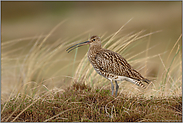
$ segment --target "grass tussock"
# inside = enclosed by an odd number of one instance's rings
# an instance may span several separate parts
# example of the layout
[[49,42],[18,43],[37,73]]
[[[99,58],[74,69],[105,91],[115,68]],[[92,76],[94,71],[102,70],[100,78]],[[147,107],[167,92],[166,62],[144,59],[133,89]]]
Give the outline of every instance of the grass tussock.
[[5,104],[1,105],[1,109],[6,108],[1,114],[1,122],[8,122],[12,121],[17,122],[182,122],[182,97],[152,97],[148,99],[143,96],[128,96],[124,94],[119,94],[116,98],[111,95],[110,89],[98,89],[100,88],[94,90],[84,84],[76,83],[64,90],[58,88],[43,92],[40,96],[33,98],[29,96],[25,96],[21,94],[15,97],[10,100]]
[[[65,49],[76,43],[78,39],[84,39],[86,32],[71,39],[59,39],[55,41],[50,39],[54,31],[63,23],[60,23],[45,36],[34,37],[9,41],[2,43],[2,70],[1,121],[6,122],[12,121],[13,122],[80,122],[108,122],[106,121],[119,122],[127,121],[136,122],[171,122],[182,122],[182,73],[182,49],[181,45],[182,34],[177,40],[174,45],[163,52],[154,55],[154,51],[157,45],[150,45],[150,38],[148,37],[156,32],[146,34],[142,31],[136,33],[124,34],[119,33],[123,30],[124,26],[123,26],[116,32],[107,37],[104,35],[99,35],[102,40],[102,46],[120,54],[138,71],[144,76],[154,81],[147,87],[145,91],[128,82],[119,82],[119,90],[117,98],[111,96],[111,89],[110,84],[107,79],[98,75],[89,62],[86,53],[82,60],[77,60],[79,53],[78,48],[74,54],[67,54]],[[18,46],[13,50],[10,49],[15,46]],[[135,52],[137,51],[139,46],[141,51]],[[24,45],[19,47],[19,43]],[[75,73],[76,64],[78,66]],[[69,55],[72,60],[67,58]],[[27,40],[31,40],[28,44]],[[65,75],[63,74],[69,73],[69,75]],[[64,86],[70,86],[67,88]]]

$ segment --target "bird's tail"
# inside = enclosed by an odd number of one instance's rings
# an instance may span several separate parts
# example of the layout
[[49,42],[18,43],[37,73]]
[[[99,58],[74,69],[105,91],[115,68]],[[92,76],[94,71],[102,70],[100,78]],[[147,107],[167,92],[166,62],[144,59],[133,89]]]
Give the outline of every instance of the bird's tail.
[[140,82],[139,80],[135,80],[135,83],[136,85],[141,87],[145,89],[146,88],[140,79]]
[[136,85],[137,85],[145,89],[147,87],[143,85],[145,84],[141,83],[144,82],[148,84],[150,84],[153,80],[146,79],[142,79],[144,80],[136,81]]
[[147,83],[148,84],[152,81],[148,79],[143,79],[142,81]]

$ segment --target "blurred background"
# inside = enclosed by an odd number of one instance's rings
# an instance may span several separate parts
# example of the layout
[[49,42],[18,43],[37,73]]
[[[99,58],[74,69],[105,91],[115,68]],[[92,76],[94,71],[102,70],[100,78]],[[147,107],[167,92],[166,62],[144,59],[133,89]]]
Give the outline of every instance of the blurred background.
[[[165,41],[170,40],[174,41],[180,36],[181,32],[181,2],[124,2],[126,1],[120,2],[58,2],[2,2],[2,41],[5,41],[29,36],[33,36],[41,34],[46,34],[56,25],[62,21],[66,19],[67,20],[58,32],[58,38],[63,37],[73,37],[87,31],[91,29],[90,34],[101,34],[106,33],[110,34],[116,31],[125,23],[130,19],[133,18],[133,19],[127,27],[125,27],[125,33],[129,32],[142,30],[153,31],[162,30],[161,35]],[[160,38],[159,41],[163,41]]]
[[[60,1],[56,2],[9,2],[3,1],[1,4],[1,30],[2,52],[2,82],[1,80],[2,94],[9,94],[16,83],[13,78],[18,73],[15,67],[19,70],[18,66],[21,61],[16,62],[22,56],[26,55],[30,50],[34,43],[29,43],[38,41],[36,37],[48,35],[53,28],[60,23],[63,22],[51,35],[47,40],[47,46],[54,44],[56,42],[59,44],[85,41],[92,35],[104,36],[102,39],[107,37],[114,33],[118,30],[131,19],[132,19],[122,30],[120,34],[125,36],[131,33],[136,33],[142,30],[145,30],[145,34],[157,31],[160,31],[146,38],[142,39],[145,42],[135,48],[130,55],[134,55],[138,52],[145,50],[147,43],[149,43],[149,47],[154,46],[156,47],[148,53],[151,55],[162,53],[166,51],[170,51],[182,33],[182,2],[175,2],[171,1],[167,2],[129,2],[125,1],[117,2],[64,2]],[[86,46],[78,49],[78,52],[75,66],[71,65],[75,55],[75,51],[68,54],[64,51],[69,47],[65,47],[59,51],[60,55],[55,56],[50,62],[56,60],[59,62],[54,63],[55,66],[47,72],[48,73],[42,76],[48,76],[62,68],[64,68],[58,72],[58,76],[62,77],[65,76],[72,76],[79,62],[87,52],[88,47]],[[59,78],[58,85],[68,85],[68,83]],[[157,67],[160,65],[160,61],[153,60],[151,64]],[[181,40],[177,43],[182,47]],[[145,57],[143,53],[141,57]],[[158,73],[156,69],[154,73]]]

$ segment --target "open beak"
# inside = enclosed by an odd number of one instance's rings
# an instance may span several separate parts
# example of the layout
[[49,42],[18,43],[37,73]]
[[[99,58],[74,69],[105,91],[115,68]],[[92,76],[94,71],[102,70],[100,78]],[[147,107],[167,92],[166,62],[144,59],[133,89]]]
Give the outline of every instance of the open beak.
[[86,42],[79,43],[74,45],[70,47],[66,50],[68,53],[74,49],[81,46],[86,45],[90,43],[90,41],[84,41]]

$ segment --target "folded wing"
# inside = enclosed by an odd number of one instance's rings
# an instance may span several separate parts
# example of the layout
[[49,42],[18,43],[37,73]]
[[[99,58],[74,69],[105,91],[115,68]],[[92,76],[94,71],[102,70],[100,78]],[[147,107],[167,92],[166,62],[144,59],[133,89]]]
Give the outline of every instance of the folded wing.
[[101,52],[96,55],[95,60],[96,65],[100,68],[101,71],[106,72],[120,76],[124,76],[132,78],[139,81],[143,81],[149,83],[149,80],[144,78],[143,76],[142,78],[142,75],[132,68],[124,58],[120,55],[112,51],[108,50],[102,50]]

